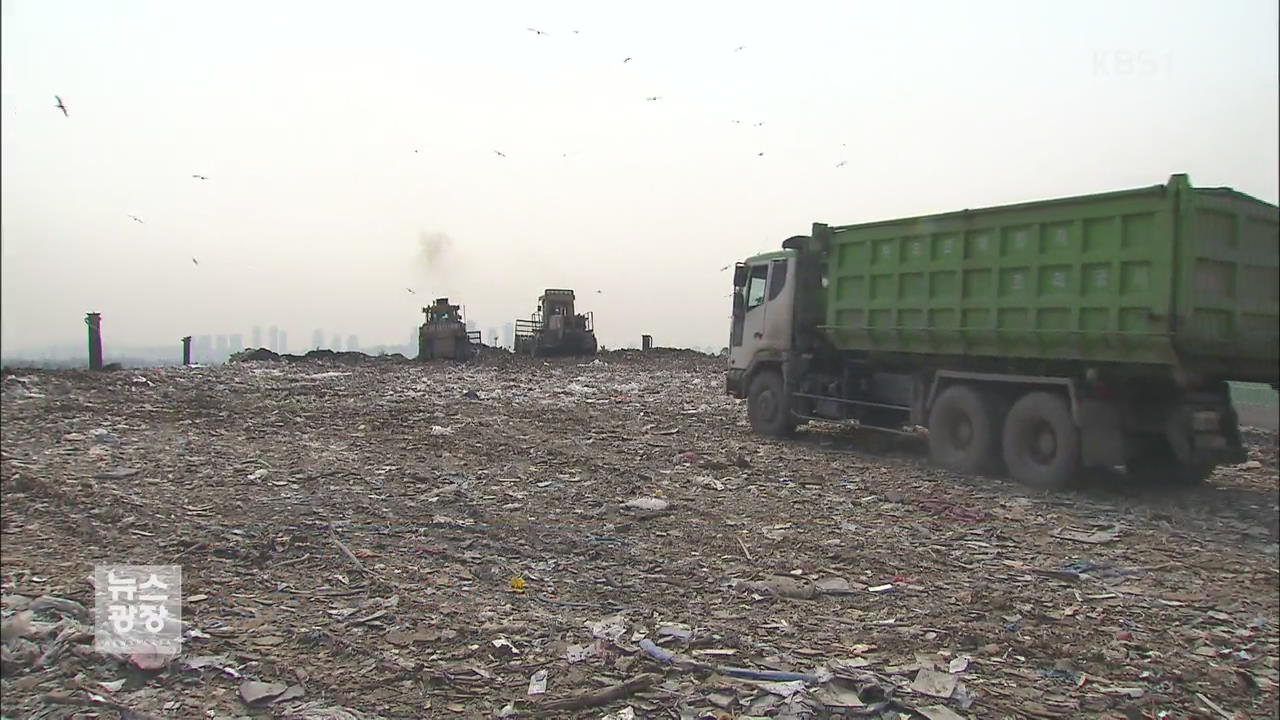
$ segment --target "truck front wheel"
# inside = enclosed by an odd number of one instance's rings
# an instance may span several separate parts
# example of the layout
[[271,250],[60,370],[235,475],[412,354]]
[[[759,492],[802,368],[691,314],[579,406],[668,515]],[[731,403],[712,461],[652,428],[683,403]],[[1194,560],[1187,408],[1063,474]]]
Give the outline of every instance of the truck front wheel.
[[751,381],[748,396],[748,417],[753,430],[764,435],[777,436],[786,436],[794,432],[795,422],[791,415],[780,373],[773,370],[764,370],[755,374]]
[[1024,395],[1011,408],[1005,422],[1003,437],[1003,456],[1011,476],[1024,484],[1038,489],[1055,490],[1066,487],[1076,478],[1080,465],[1080,435],[1065,399],[1058,394],[1036,391]]
[[991,404],[974,388],[967,385],[953,385],[942,392],[934,403],[929,415],[928,438],[931,458],[938,465],[962,474],[975,474],[987,471],[995,459],[997,442],[996,421]]

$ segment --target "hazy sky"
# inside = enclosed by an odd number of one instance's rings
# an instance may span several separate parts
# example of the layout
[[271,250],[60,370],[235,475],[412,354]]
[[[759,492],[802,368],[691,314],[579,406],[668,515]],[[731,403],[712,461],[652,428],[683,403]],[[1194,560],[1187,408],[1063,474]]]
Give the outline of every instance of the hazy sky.
[[[429,298],[447,294],[485,328],[528,315],[543,287],[574,287],[606,345],[637,344],[643,332],[665,345],[721,345],[727,343],[730,275],[719,268],[824,221],[836,224],[1163,183],[1172,172],[1188,172],[1196,185],[1227,185],[1275,203],[1278,193],[1277,5],[1274,0],[1075,2],[379,2],[79,2],[4,0],[2,30],[2,342],[5,350],[84,338],[83,312],[101,311],[107,344],[173,343],[184,334],[247,332],[253,324],[280,324],[301,350],[315,329],[359,335],[363,344],[405,341]],[[430,268],[420,254],[419,236],[444,233],[452,242]],[[54,107],[54,94],[66,101],[69,118]]]

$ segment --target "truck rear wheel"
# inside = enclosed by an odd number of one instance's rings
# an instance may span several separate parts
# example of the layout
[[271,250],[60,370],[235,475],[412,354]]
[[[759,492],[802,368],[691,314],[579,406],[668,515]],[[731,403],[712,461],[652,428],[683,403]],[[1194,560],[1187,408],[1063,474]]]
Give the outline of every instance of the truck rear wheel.
[[991,403],[975,388],[967,385],[953,385],[942,392],[935,402],[929,416],[928,437],[931,458],[939,465],[959,473],[974,474],[985,472],[995,459],[997,442],[996,421]]
[[1005,422],[1003,437],[1003,456],[1011,476],[1024,484],[1038,489],[1055,490],[1067,487],[1076,478],[1080,465],[1080,435],[1066,401],[1061,395],[1036,390],[1023,396],[1011,408]]
[[780,437],[789,435],[794,431],[795,422],[791,415],[781,375],[776,370],[763,370],[755,374],[751,381],[748,396],[748,416],[753,430],[761,434]]

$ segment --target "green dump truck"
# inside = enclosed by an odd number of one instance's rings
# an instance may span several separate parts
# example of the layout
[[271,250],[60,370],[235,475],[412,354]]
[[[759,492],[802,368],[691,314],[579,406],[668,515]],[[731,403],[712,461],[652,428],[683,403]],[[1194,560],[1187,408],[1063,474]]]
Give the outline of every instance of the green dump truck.
[[1277,207],[1228,188],[1193,188],[1186,175],[1175,175],[1165,184],[1146,188],[846,226],[814,225],[810,235],[789,238],[778,251],[749,258],[735,267],[727,392],[747,400],[751,428],[767,435],[787,435],[800,423],[817,420],[912,434],[925,427],[935,462],[962,473],[1005,472],[1034,487],[1059,489],[1073,481],[1081,467],[1119,466],[1169,482],[1204,479],[1217,464],[1242,462],[1244,453],[1226,381],[1278,384],[1280,336],[1280,214]]

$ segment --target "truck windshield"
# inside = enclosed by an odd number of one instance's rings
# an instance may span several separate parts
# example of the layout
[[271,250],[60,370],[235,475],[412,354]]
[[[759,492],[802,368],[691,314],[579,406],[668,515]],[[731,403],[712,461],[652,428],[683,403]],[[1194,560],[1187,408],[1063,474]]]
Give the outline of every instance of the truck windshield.
[[768,268],[767,264],[756,265],[751,267],[747,287],[746,285],[747,308],[753,308],[762,304],[765,298]]

